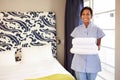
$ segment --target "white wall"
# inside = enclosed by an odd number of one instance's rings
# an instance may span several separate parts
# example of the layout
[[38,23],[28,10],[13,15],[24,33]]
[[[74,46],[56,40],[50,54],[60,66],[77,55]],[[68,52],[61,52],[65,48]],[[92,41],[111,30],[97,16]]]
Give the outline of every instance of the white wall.
[[58,59],[62,65],[64,62],[64,20],[65,6],[66,0],[0,0],[0,11],[52,11],[56,13],[56,24],[57,22],[56,26],[57,30],[57,34],[58,38],[62,40],[62,43],[59,45],[58,46],[57,51],[58,49],[57,53],[58,51],[57,56],[58,54]]
[[119,5],[120,1],[120,0],[116,0],[116,30],[115,28],[116,32],[116,34],[115,32],[116,36],[115,40],[116,38],[115,45],[116,49],[114,50],[116,51],[115,54],[115,67],[116,65],[115,70],[115,80],[120,80],[120,3]]

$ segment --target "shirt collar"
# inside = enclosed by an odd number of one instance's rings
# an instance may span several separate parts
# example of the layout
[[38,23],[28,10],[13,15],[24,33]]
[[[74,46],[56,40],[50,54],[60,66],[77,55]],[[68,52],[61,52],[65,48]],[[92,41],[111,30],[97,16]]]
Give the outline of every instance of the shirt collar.
[[[90,28],[92,24],[92,22],[90,20],[88,27],[87,28]],[[83,27],[86,28],[85,25],[83,22]]]

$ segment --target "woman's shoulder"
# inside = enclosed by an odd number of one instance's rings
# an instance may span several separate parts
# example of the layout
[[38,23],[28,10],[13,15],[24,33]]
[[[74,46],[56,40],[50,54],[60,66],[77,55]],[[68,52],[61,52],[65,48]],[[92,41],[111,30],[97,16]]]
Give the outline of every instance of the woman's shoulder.
[[90,24],[92,25],[92,27],[99,29],[101,28],[96,24],[94,23]]
[[76,28],[80,28],[84,27],[84,24],[81,24],[76,27]]
[[92,22],[90,24],[94,27],[98,27],[98,25]]
[[81,28],[82,25],[79,25],[77,26],[73,29],[77,29],[76,30]]

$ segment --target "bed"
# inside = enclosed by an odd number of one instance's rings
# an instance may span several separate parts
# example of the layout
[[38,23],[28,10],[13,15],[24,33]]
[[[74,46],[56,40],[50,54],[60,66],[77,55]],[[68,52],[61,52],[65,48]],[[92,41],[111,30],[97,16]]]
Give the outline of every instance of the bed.
[[56,53],[57,55],[56,48],[56,30],[55,13],[53,12],[40,12],[31,11],[27,12],[0,12],[0,80],[75,80],[73,76],[62,66],[56,58]]
[[[57,60],[57,59],[52,56],[50,51],[50,49],[51,51],[50,46],[48,50],[48,46],[45,45],[45,46],[40,47],[42,48],[36,47],[38,48],[34,47],[36,48],[31,47],[23,49],[22,57],[21,61],[15,62],[14,63],[15,59],[12,63],[12,59],[10,62],[11,63],[5,63],[7,64],[3,63],[2,66],[0,63],[0,80],[74,80],[74,78],[69,72],[65,70]],[[14,52],[12,51],[7,52],[9,53],[3,53],[6,54],[14,54],[10,52]],[[9,56],[8,58],[7,56],[7,60],[9,60]],[[10,57],[11,58],[14,56],[12,55]],[[39,54],[37,53],[40,52]],[[46,52],[45,50],[46,48]]]

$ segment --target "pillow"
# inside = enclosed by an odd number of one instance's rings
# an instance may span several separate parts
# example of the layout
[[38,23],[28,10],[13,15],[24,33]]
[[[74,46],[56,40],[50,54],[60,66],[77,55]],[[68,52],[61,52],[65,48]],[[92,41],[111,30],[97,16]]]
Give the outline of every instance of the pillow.
[[15,53],[16,49],[13,49],[9,51],[4,51],[0,52],[0,66],[4,66],[15,65],[16,64],[15,57]]
[[22,60],[21,60],[23,64],[30,64],[37,63],[42,60],[46,60],[51,59],[53,58],[52,53],[52,51],[51,44],[46,44],[48,45],[38,46],[34,46],[30,47],[22,48]]

